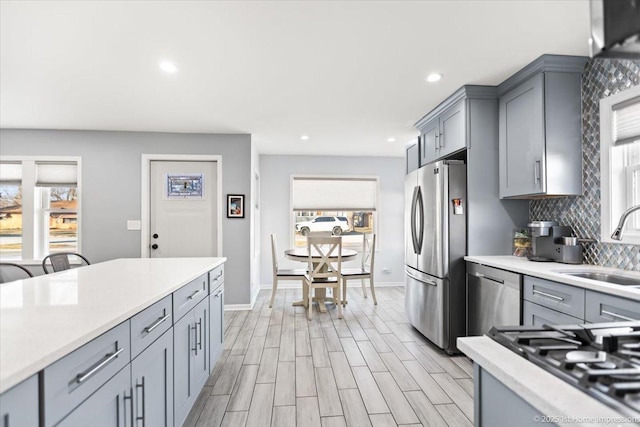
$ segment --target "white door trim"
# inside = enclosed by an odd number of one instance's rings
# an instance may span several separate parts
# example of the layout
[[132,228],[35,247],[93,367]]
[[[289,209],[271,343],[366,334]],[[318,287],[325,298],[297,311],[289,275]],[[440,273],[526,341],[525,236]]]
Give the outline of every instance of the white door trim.
[[217,205],[217,227],[218,231],[217,236],[217,256],[222,257],[223,240],[222,225],[222,208],[223,204],[222,185],[222,155],[197,155],[175,154],[142,154],[141,165],[141,258],[146,258],[150,257],[149,243],[150,239],[149,232],[150,198],[150,169],[151,161],[213,161],[217,163],[217,192],[218,196]]

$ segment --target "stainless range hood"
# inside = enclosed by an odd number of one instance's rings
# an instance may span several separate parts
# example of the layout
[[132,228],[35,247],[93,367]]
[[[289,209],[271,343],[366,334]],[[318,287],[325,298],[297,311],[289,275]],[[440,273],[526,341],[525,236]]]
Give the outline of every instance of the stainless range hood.
[[591,23],[590,52],[592,58],[599,57],[617,58],[640,59],[640,0],[590,0]]

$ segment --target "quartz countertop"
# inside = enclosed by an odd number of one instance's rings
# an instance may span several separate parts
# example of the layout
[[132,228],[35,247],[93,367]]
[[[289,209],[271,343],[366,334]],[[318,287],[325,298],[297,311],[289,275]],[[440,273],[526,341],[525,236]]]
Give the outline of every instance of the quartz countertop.
[[[560,417],[557,424],[571,426],[589,426],[612,425],[617,426],[638,425],[628,421],[628,418],[568,383],[558,378],[486,336],[472,337],[458,338],[457,347],[477,364],[493,376],[508,388],[540,412],[540,417]],[[610,424],[602,420],[611,420]]]
[[640,287],[633,287],[620,285],[563,274],[561,272],[582,271],[590,271],[607,272],[640,280],[640,272],[635,272],[586,264],[574,265],[551,262],[535,262],[523,257],[507,256],[467,256],[463,259],[467,261],[501,269],[563,283],[586,289],[589,289],[630,299],[640,301]]
[[193,280],[225,262],[226,258],[209,258],[170,258],[118,259],[47,275],[7,283],[0,285],[0,394],[139,312]]

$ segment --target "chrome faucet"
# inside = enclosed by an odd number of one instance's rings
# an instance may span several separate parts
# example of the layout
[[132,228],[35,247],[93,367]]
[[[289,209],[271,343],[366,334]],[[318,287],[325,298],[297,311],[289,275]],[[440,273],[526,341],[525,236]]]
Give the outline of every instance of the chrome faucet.
[[626,221],[628,216],[632,213],[636,211],[640,210],[640,204],[630,208],[623,213],[620,219],[617,227],[611,236],[611,238],[618,241],[622,240],[622,230]]

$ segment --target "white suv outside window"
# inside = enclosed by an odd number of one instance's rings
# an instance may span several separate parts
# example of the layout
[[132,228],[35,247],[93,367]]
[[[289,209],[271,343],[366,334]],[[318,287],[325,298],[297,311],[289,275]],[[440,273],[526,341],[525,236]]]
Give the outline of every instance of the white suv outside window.
[[296,232],[300,232],[303,236],[307,236],[309,232],[324,231],[331,231],[333,235],[341,235],[342,233],[350,230],[347,219],[346,217],[324,216],[319,216],[310,221],[299,222],[295,226]]

